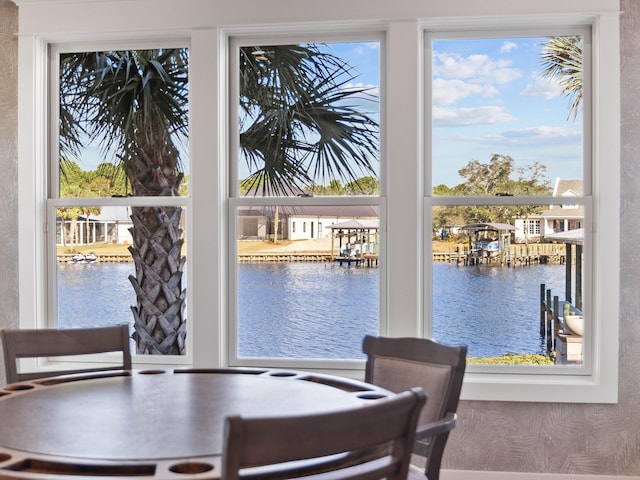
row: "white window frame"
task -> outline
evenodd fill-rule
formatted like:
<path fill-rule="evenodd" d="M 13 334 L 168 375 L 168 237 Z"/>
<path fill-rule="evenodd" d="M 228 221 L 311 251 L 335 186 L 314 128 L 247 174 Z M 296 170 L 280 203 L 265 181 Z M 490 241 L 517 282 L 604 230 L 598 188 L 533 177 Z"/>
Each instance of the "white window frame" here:
<path fill-rule="evenodd" d="M 130 207 L 157 206 L 179 206 L 184 208 L 183 215 L 186 227 L 185 237 L 188 241 L 191 230 L 190 211 L 191 197 L 129 197 L 123 198 L 101 197 L 59 198 L 59 170 L 58 165 L 59 151 L 59 54 L 66 52 L 99 51 L 133 49 L 174 48 L 189 47 L 188 37 L 181 35 L 171 39 L 164 38 L 123 40 L 118 38 L 97 41 L 93 39 L 72 43 L 63 38 L 37 42 L 39 49 L 39 65 L 44 73 L 38 80 L 43 91 L 48 93 L 39 98 L 43 112 L 49 112 L 48 117 L 39 118 L 42 124 L 42 136 L 37 143 L 42 146 L 39 157 L 41 165 L 36 166 L 39 186 L 34 192 L 37 197 L 33 207 L 37 212 L 33 219 L 44 227 L 35 231 L 34 238 L 35 244 L 43 246 L 42 254 L 37 256 L 33 265 L 39 272 L 31 281 L 35 282 L 35 302 L 27 307 L 34 312 L 26 321 L 22 315 L 20 325 L 24 328 L 56 328 L 57 311 L 56 278 L 57 273 L 56 242 L 52 234 L 56 228 L 56 208 L 80 206 L 126 206 Z M 113 355 L 104 354 L 91 356 L 59 357 L 52 359 L 23 359 L 23 368 L 39 368 L 46 369 L 67 363 L 113 363 Z M 186 354 L 161 356 L 139 355 L 132 349 L 132 360 L 139 365 L 190 365 L 193 361 L 192 335 L 187 334 Z M 186 285 L 192 284 L 190 268 L 185 268 Z M 187 301 L 186 309 L 187 321 L 192 315 L 191 302 Z M 21 252 L 21 263 L 26 263 Z"/>
<path fill-rule="evenodd" d="M 322 30 L 308 30 L 288 29 L 284 36 L 279 28 L 275 30 L 268 28 L 251 29 L 250 35 L 245 31 L 236 32 L 230 29 L 225 32 L 229 55 L 228 79 L 229 143 L 231 152 L 236 153 L 229 156 L 229 196 L 228 223 L 229 227 L 228 246 L 228 324 L 227 363 L 231 366 L 253 366 L 291 368 L 337 373 L 357 378 L 362 376 L 364 364 L 362 360 L 332 359 L 240 358 L 236 355 L 237 336 L 237 239 L 236 220 L 238 206 L 346 206 L 353 205 L 374 206 L 378 208 L 380 223 L 380 242 L 381 246 L 379 267 L 379 332 L 385 332 L 385 274 L 384 224 L 385 196 L 269 197 L 242 196 L 238 190 L 239 181 L 236 170 L 240 160 L 237 155 L 239 151 L 238 138 L 238 102 L 239 94 L 237 90 L 239 71 L 237 61 L 239 48 L 243 45 L 281 45 L 306 43 L 380 42 L 380 52 L 381 84 L 384 65 L 384 37 L 380 29 L 368 25 L 361 28 L 333 29 L 329 32 Z M 384 188 L 385 165 L 383 145 L 384 118 L 381 110 L 380 115 L 380 157 L 379 168 L 380 193 Z M 307 233 L 307 222 L 302 220 L 302 232 Z"/>
<path fill-rule="evenodd" d="M 518 400 L 524 397 L 534 401 L 617 402 L 617 375 L 618 263 L 606 249 L 611 245 L 611 236 L 617 240 L 619 236 L 619 203 L 617 195 L 602 195 L 603 191 L 619 192 L 618 162 L 603 169 L 601 163 L 610 159 L 603 146 L 609 144 L 615 153 L 620 151 L 613 129 L 606 126 L 608 115 L 616 115 L 618 102 L 617 92 L 611 83 L 617 81 L 618 69 L 613 69 L 603 57 L 609 54 L 611 48 L 615 59 L 617 51 L 610 37 L 602 34 L 604 28 L 616 28 L 607 16 L 587 20 L 582 19 L 563 25 L 550 25 L 544 20 L 539 26 L 529 23 L 527 27 L 513 29 L 511 25 L 506 26 L 501 22 L 493 25 L 481 22 L 462 25 L 444 22 L 427 26 L 425 32 L 425 78 L 428 92 L 431 75 L 431 39 L 474 38 L 507 38 L 515 36 L 537 36 L 581 34 L 585 38 L 583 116 L 584 147 L 583 152 L 583 196 L 566 199 L 551 196 L 537 197 L 434 197 L 426 193 L 424 206 L 425 220 L 425 239 L 431 222 L 432 207 L 443 205 L 541 205 L 584 206 L 585 214 L 584 280 L 585 300 L 583 311 L 587 319 L 583 341 L 583 365 L 524 366 L 468 364 L 462 398 L 496 400 L 496 393 L 505 400 Z M 425 319 L 431 319 L 431 259 L 425 256 Z M 425 103 L 425 138 L 431 138 L 431 102 L 428 94 Z M 431 187 L 431 152 L 425 148 L 425 158 L 428 166 L 425 170 L 425 192 L 429 192 Z M 426 322 L 424 336 L 430 336 L 430 325 Z M 610 124 L 617 125 L 613 119 L 609 117 Z"/>
<path fill-rule="evenodd" d="M 593 301 L 594 316 L 603 320 L 594 323 L 593 368 L 588 375 L 545 375 L 516 372 L 485 373 L 468 371 L 462 399 L 558 402 L 613 402 L 617 401 L 618 357 L 620 201 L 619 197 L 620 153 L 620 87 L 619 2 L 615 0 L 536 2 L 509 3 L 488 0 L 479 6 L 476 0 L 419 5 L 414 2 L 340 2 L 336 0 L 305 5 L 304 9 L 278 10 L 246 9 L 243 3 L 196 2 L 183 5 L 178 16 L 147 15 L 147 3 L 131 0 L 125 16 L 116 0 L 89 1 L 15 0 L 20 9 L 18 110 L 19 202 L 19 289 L 20 327 L 44 326 L 46 317 L 46 244 L 44 240 L 48 116 L 47 55 L 51 43 L 131 40 L 188 38 L 190 43 L 190 126 L 191 186 L 190 226 L 198 225 L 197 233 L 187 230 L 190 252 L 197 261 L 189 273 L 188 293 L 192 364 L 195 368 L 228 365 L 226 319 L 229 312 L 227 282 L 230 237 L 227 110 L 228 36 L 265 32 L 268 26 L 272 33 L 318 31 L 341 33 L 360 29 L 385 31 L 385 58 L 381 80 L 386 89 L 381 110 L 383 120 L 382 155 L 390 161 L 383 175 L 386 184 L 380 196 L 386 263 L 380 266 L 386 285 L 380 289 L 386 302 L 380 309 L 385 321 L 380 333 L 392 336 L 423 335 L 428 282 L 424 275 L 424 251 L 429 251 L 430 225 L 424 187 L 424 150 L 430 139 L 424 123 L 424 32 L 442 29 L 457 30 L 582 25 L 592 26 L 594 37 L 592 150 L 596 164 L 591 192 L 596 223 L 592 226 L 595 261 L 592 276 L 597 279 Z M 362 378 L 362 363 L 337 373 Z M 169 0 L 155 0 L 156 11 L 170 11 L 174 4 Z M 171 365 L 168 358 L 150 358 L 156 366 Z M 93 22 L 97 14 L 103 21 Z"/>

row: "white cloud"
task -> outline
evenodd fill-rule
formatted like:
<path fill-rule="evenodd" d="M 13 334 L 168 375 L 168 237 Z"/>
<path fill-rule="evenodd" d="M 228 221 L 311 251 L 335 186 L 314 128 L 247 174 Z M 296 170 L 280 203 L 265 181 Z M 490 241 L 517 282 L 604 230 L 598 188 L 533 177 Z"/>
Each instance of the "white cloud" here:
<path fill-rule="evenodd" d="M 545 145 L 546 146 L 553 145 L 580 144 L 582 136 L 580 129 L 572 129 L 564 127 L 542 126 L 529 127 L 504 131 L 478 137 L 464 137 L 464 141 L 470 141 L 474 143 L 488 145 L 502 145 L 512 147 L 524 147 Z M 462 136 L 458 138 L 462 141 Z"/>
<path fill-rule="evenodd" d="M 360 43 L 354 44 L 355 48 L 354 46 L 353 52 L 358 55 L 362 55 L 368 53 L 368 51 L 375 50 L 379 50 L 380 46 L 378 42 L 367 42 L 363 43 Z"/>
<path fill-rule="evenodd" d="M 562 90 L 557 81 L 556 80 L 535 75 L 532 82 L 528 83 L 520 95 L 523 97 L 541 97 L 547 99 L 551 99 L 562 95 Z"/>
<path fill-rule="evenodd" d="M 517 119 L 502 107 L 498 106 L 483 106 L 472 108 L 447 108 L 433 107 L 433 120 L 434 126 L 460 126 L 481 125 L 512 122 Z"/>
<path fill-rule="evenodd" d="M 379 96 L 380 91 L 379 90 L 379 86 L 372 84 L 366 84 L 362 82 L 357 82 L 353 83 L 348 83 L 344 85 L 344 90 L 348 91 L 359 90 L 364 89 L 367 96 L 368 95 Z"/>
<path fill-rule="evenodd" d="M 504 42 L 500 49 L 501 54 L 502 53 L 508 53 L 512 51 L 513 50 L 518 48 L 518 46 L 516 43 L 509 41 L 505 41 L 507 42 Z"/>
<path fill-rule="evenodd" d="M 506 140 L 520 143 L 525 142 L 531 144 L 546 143 L 544 144 L 557 143 L 565 143 L 569 141 L 578 141 L 582 139 L 581 129 L 571 129 L 566 127 L 542 126 L 529 127 L 505 131 L 501 134 Z"/>
<path fill-rule="evenodd" d="M 434 76 L 438 76 L 453 79 L 465 79 L 480 84 L 507 84 L 523 76 L 517 69 L 511 68 L 511 61 L 505 60 L 497 60 L 491 59 L 487 54 L 480 54 L 470 55 L 466 57 L 441 53 L 436 53 L 434 56 L 434 63 L 433 70 Z"/>
<path fill-rule="evenodd" d="M 499 91 L 494 87 L 490 85 L 482 85 L 466 82 L 462 80 L 456 79 L 451 80 L 447 79 L 438 78 L 433 80 L 432 101 L 433 105 L 449 105 L 463 98 L 476 94 L 485 97 L 492 97 L 498 95 Z"/>

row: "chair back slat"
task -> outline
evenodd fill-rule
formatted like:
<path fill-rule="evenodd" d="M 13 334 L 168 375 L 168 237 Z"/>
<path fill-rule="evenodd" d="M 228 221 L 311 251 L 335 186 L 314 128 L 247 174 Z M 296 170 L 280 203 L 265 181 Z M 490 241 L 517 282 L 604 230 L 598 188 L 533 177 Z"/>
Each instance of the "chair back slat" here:
<path fill-rule="evenodd" d="M 20 329 L 0 330 L 0 336 L 3 348 L 7 383 L 12 383 L 40 378 L 46 378 L 68 373 L 80 373 L 120 369 L 127 370 L 131 369 L 131 356 L 129 344 L 129 332 L 127 324 L 110 327 L 87 328 L 77 329 Z M 18 358 L 38 358 L 95 354 L 108 352 L 122 352 L 121 362 L 114 366 L 79 369 L 68 369 L 51 371 L 25 372 L 18 372 Z"/>
<path fill-rule="evenodd" d="M 425 396 L 421 389 L 414 389 L 373 402 L 363 407 L 319 414 L 255 418 L 231 416 L 226 419 L 223 457 L 222 476 L 225 480 L 275 480 L 300 478 L 320 480 L 324 478 L 341 479 L 378 480 L 384 478 L 391 480 L 405 480 L 410 462 L 411 448 L 420 411 L 425 402 Z"/>

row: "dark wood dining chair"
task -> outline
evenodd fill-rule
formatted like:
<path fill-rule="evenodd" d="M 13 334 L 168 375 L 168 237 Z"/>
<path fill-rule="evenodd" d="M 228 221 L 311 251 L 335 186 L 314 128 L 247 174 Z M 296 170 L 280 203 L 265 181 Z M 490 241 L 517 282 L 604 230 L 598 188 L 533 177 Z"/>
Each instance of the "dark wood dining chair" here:
<path fill-rule="evenodd" d="M 422 411 L 418 424 L 414 454 L 424 457 L 426 464 L 422 476 L 426 475 L 429 480 L 438 480 L 443 453 L 450 433 L 457 421 L 456 413 L 466 365 L 467 346 L 448 346 L 430 339 L 420 338 L 397 338 L 365 336 L 363 343 L 363 351 L 367 356 L 365 371 L 365 381 L 394 392 L 400 392 L 412 387 L 421 387 L 429 400 Z"/>
<path fill-rule="evenodd" d="M 225 419 L 225 433 L 221 477 L 226 480 L 273 480 L 303 478 L 308 475 L 313 475 L 314 480 L 328 479 L 389 480 L 406 480 L 418 417 L 425 400 L 424 392 L 417 388 L 375 401 L 365 406 L 324 413 L 295 416 L 257 417 L 230 416 Z"/>
<path fill-rule="evenodd" d="M 71 373 L 83 373 L 116 370 L 131 370 L 131 356 L 129 344 L 129 332 L 127 324 L 110 327 L 67 329 L 10 329 L 0 330 L 0 336 L 3 348 L 7 384 L 34 379 L 45 378 Z M 120 364 L 94 368 L 53 370 L 32 372 L 19 372 L 17 363 L 20 358 L 38 358 L 94 354 L 108 352 L 122 352 Z"/>

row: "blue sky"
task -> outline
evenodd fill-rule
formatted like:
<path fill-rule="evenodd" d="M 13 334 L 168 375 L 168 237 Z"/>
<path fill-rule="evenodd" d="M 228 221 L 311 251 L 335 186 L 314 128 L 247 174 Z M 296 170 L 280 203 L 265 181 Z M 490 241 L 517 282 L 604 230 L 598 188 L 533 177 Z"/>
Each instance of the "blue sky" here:
<path fill-rule="evenodd" d="M 582 179 L 582 119 L 568 119 L 568 101 L 557 84 L 541 76 L 540 54 L 545 37 L 462 40 L 436 40 L 433 44 L 433 58 L 424 61 L 432 61 L 433 75 L 432 111 L 433 117 L 433 183 L 453 186 L 464 181 L 456 172 L 473 159 L 486 164 L 493 154 L 509 155 L 514 159 L 516 168 L 532 165 L 536 161 L 547 166 L 547 174 L 552 183 L 558 177 L 565 179 Z M 379 78 L 377 72 L 379 52 L 375 44 L 342 44 L 333 46 L 334 53 L 349 59 L 361 74 L 357 81 L 363 85 L 370 85 L 379 91 Z"/>

